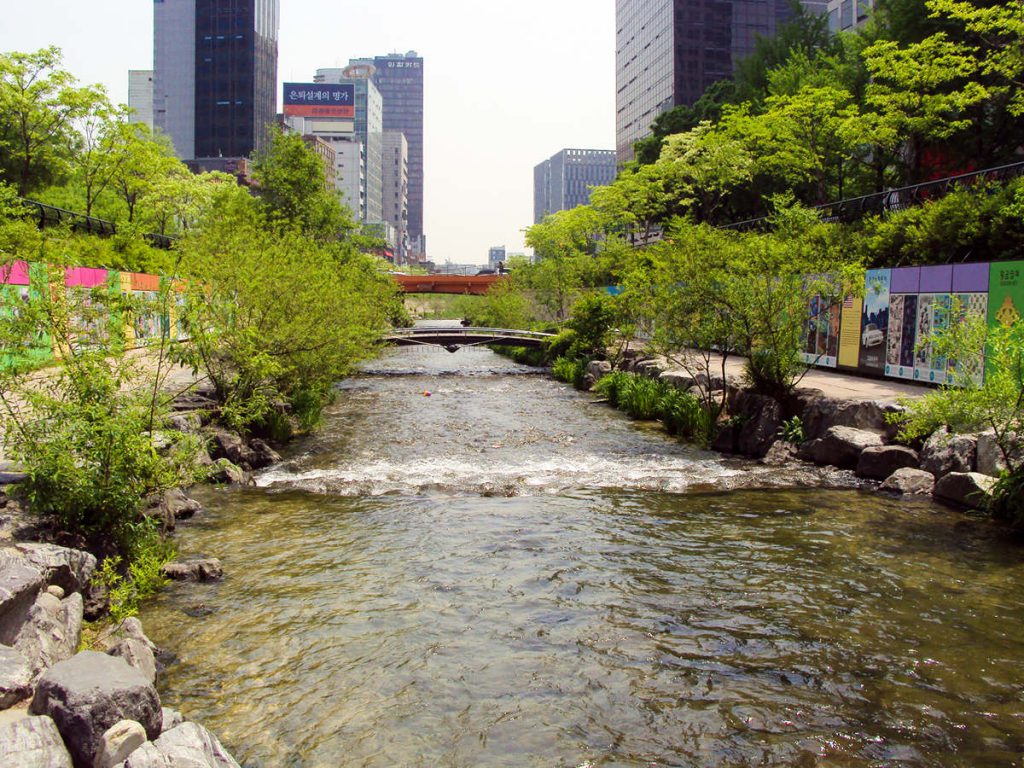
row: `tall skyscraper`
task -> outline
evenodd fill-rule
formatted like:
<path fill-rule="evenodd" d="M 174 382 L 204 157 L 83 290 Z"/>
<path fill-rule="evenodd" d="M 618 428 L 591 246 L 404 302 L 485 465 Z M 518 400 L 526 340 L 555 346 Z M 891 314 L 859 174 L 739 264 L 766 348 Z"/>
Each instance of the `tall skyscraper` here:
<path fill-rule="evenodd" d="M 874 0 L 827 0 L 827 11 L 829 18 L 829 29 L 833 32 L 847 31 L 861 26 L 866 23 L 874 7 Z"/>
<path fill-rule="evenodd" d="M 608 185 L 614 181 L 617 171 L 615 150 L 564 149 L 534 168 L 534 223 L 540 223 L 547 215 L 589 203 L 591 187 Z"/>
<path fill-rule="evenodd" d="M 409 165 L 409 208 L 408 231 L 411 247 L 422 255 L 426 249 L 423 225 L 424 195 L 424 153 L 423 130 L 424 108 L 424 61 L 414 50 L 404 54 L 392 54 L 370 58 L 357 58 L 350 61 L 351 65 L 372 65 L 374 69 L 373 79 L 382 96 L 384 111 L 383 130 L 388 131 L 399 131 L 405 134 L 409 147 L 408 161 Z"/>
<path fill-rule="evenodd" d="M 169 135 L 181 159 L 212 157 L 245 157 L 264 149 L 276 114 L 277 66 L 277 44 L 281 0 L 154 0 L 154 127 Z"/>
<path fill-rule="evenodd" d="M 619 164 L 633 160 L 633 143 L 650 134 L 650 125 L 658 115 L 678 105 L 693 105 L 710 84 L 730 77 L 737 62 L 752 53 L 758 36 L 770 37 L 790 18 L 791 12 L 788 0 L 616 0 L 616 151 Z M 822 12 L 821 0 L 804 0 L 808 12 Z"/>

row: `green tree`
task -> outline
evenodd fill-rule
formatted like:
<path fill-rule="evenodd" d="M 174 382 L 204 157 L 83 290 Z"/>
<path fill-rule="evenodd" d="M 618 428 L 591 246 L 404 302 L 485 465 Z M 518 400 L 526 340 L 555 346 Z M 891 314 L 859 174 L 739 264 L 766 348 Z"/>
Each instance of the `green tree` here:
<path fill-rule="evenodd" d="M 287 226 L 298 226 L 309 236 L 321 240 L 339 240 L 354 228 L 351 212 L 342 205 L 336 191 L 327 189 L 325 171 L 321 160 L 306 144 L 301 136 L 275 129 L 272 135 L 269 149 L 255 160 L 253 175 L 259 186 L 260 200 L 271 222 L 282 222 Z"/>
<path fill-rule="evenodd" d="M 105 101 L 105 94 L 99 86 L 78 87 L 74 76 L 61 68 L 61 51 L 52 47 L 32 53 L 14 52 L 0 55 L 0 150 L 0 176 L 15 186 L 20 196 L 25 196 L 59 179 L 67 173 L 69 160 L 75 151 L 79 138 L 74 129 L 74 121 L 87 115 Z"/>

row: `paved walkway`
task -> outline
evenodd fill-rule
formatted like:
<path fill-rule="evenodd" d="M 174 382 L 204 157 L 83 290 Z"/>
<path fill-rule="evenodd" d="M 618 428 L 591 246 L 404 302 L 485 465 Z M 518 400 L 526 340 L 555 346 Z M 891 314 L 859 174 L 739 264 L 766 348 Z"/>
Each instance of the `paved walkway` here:
<path fill-rule="evenodd" d="M 901 397 L 918 397 L 934 389 L 930 387 L 891 379 L 876 379 L 822 369 L 811 368 L 797 385 L 801 388 L 810 388 L 822 390 L 827 396 L 852 401 L 868 401 L 873 400 L 894 401 Z M 745 358 L 732 356 L 726 360 L 726 372 L 729 377 L 741 379 L 744 373 Z M 720 358 L 711 364 L 715 372 L 721 370 Z M 680 368 L 670 362 L 670 368 Z"/>

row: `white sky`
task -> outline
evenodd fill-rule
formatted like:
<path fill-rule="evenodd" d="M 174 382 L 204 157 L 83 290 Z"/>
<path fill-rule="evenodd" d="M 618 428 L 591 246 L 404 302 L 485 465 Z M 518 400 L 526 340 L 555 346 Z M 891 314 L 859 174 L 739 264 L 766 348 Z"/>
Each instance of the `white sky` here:
<path fill-rule="evenodd" d="M 278 69 L 280 82 L 311 80 L 317 68 L 346 64 L 349 58 L 415 50 L 425 59 L 425 226 L 429 255 L 435 262 L 484 263 L 490 246 L 505 245 L 512 251 L 523 250 L 522 233 L 533 217 L 533 167 L 562 148 L 614 149 L 614 4 L 607 0 L 283 0 Z M 83 82 L 104 84 L 115 101 L 127 102 L 127 70 L 152 68 L 152 0 L 0 0 L 0 51 L 28 51 L 55 44 L 63 49 L 66 67 Z"/>

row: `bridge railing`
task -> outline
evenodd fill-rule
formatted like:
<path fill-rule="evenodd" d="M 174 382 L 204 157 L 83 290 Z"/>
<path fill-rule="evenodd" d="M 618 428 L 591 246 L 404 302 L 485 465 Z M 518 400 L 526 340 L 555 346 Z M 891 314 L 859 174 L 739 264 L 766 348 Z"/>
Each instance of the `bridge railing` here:
<path fill-rule="evenodd" d="M 436 336 L 440 335 L 455 336 L 488 336 L 518 338 L 530 338 L 540 340 L 554 338 L 555 334 L 524 330 L 481 327 L 447 326 L 421 326 L 416 328 L 396 329 L 389 333 L 389 336 L 394 337 Z"/>

